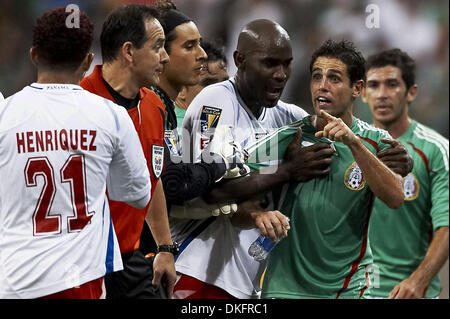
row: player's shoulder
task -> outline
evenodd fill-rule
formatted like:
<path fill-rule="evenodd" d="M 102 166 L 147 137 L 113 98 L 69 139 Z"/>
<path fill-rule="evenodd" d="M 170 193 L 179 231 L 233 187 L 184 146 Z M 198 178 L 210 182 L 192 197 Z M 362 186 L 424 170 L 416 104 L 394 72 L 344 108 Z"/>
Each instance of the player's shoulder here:
<path fill-rule="evenodd" d="M 225 81 L 209 85 L 201 90 L 198 95 L 194 98 L 193 102 L 197 100 L 198 101 L 211 101 L 217 103 L 215 104 L 220 104 L 226 101 L 232 100 L 236 99 L 236 92 L 234 86 L 230 79 Z"/>
<path fill-rule="evenodd" d="M 78 93 L 82 96 L 82 105 L 80 102 L 80 105 L 83 109 L 84 112 L 91 120 L 96 122 L 99 126 L 110 127 L 111 123 L 116 129 L 120 129 L 120 124 L 125 120 L 129 118 L 127 111 L 124 107 L 120 106 L 112 101 L 103 97 L 83 89 L 83 90 Z"/>
<path fill-rule="evenodd" d="M 443 157 L 448 162 L 449 154 L 449 140 L 443 136 L 435 130 L 427 126 L 415 121 L 411 124 L 414 125 L 413 130 L 413 140 L 412 142 L 416 148 L 418 148 L 429 155 L 433 153 Z"/>
<path fill-rule="evenodd" d="M 275 108 L 275 110 L 280 110 L 278 111 L 294 114 L 298 121 L 299 120 L 309 115 L 310 114 L 301 107 L 295 104 L 285 102 L 281 100 L 279 100 Z"/>
<path fill-rule="evenodd" d="M 352 130 L 357 134 L 363 137 L 369 138 L 373 140 L 379 140 L 382 138 L 388 138 L 392 139 L 392 138 L 388 131 L 383 129 L 378 128 L 373 125 L 366 122 L 360 119 L 355 117 L 353 122 L 352 125 Z"/>
<path fill-rule="evenodd" d="M 237 106 L 237 98 L 234 87 L 231 81 L 227 80 L 222 82 L 216 83 L 208 86 L 202 89 L 195 97 L 192 101 L 187 110 L 186 115 L 188 117 L 194 116 L 198 116 L 203 108 L 206 107 L 213 108 L 219 110 L 223 113 L 225 112 L 227 113 L 234 112 L 234 107 L 232 106 Z"/>
<path fill-rule="evenodd" d="M 412 125 L 414 125 L 413 133 L 414 137 L 424 142 L 425 143 L 429 143 L 434 145 L 439 144 L 447 145 L 448 147 L 449 141 L 449 140 L 435 130 L 427 126 L 416 121 L 413 121 Z"/>

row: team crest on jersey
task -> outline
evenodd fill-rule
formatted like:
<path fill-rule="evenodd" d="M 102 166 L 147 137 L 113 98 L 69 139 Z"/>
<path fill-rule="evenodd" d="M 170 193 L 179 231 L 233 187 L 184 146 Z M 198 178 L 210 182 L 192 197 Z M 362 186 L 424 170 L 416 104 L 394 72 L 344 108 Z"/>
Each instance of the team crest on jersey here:
<path fill-rule="evenodd" d="M 208 106 L 203 106 L 200 118 L 200 126 L 201 132 L 202 134 L 207 133 L 213 133 L 213 130 L 216 128 L 221 115 L 222 109 L 214 107 Z"/>
<path fill-rule="evenodd" d="M 152 166 L 153 172 L 156 178 L 159 178 L 161 174 L 163 169 L 164 157 L 164 147 L 162 146 L 156 145 L 152 145 Z"/>
<path fill-rule="evenodd" d="M 169 150 L 172 155 L 180 155 L 178 149 L 178 136 L 176 132 L 176 130 L 166 130 L 164 134 L 164 139 L 167 146 Z"/>
<path fill-rule="evenodd" d="M 356 162 L 353 162 L 347 169 L 344 176 L 344 182 L 347 187 L 351 190 L 359 190 L 363 189 L 365 185 L 365 181 L 363 177 L 361 169 L 359 167 Z"/>
<path fill-rule="evenodd" d="M 420 186 L 418 181 L 414 174 L 410 173 L 404 178 L 403 183 L 404 200 L 406 200 L 411 201 L 417 198 L 419 194 Z"/>

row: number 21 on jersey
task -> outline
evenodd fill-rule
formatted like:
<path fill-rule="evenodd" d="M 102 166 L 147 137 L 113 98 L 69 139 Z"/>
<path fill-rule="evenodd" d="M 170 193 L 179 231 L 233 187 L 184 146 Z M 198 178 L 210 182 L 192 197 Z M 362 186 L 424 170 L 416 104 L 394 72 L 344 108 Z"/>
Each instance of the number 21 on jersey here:
<path fill-rule="evenodd" d="M 56 182 L 54 174 L 54 169 L 47 157 L 33 157 L 28 159 L 24 170 L 26 187 L 37 187 L 37 180 L 39 176 L 43 179 L 44 183 L 32 217 L 33 221 L 33 235 L 36 236 L 58 234 L 62 233 L 62 224 L 63 214 L 50 211 L 58 189 L 68 187 L 70 192 L 72 207 L 72 213 L 67 216 L 67 226 L 68 232 L 77 232 L 84 228 L 89 222 L 95 211 L 88 212 L 88 202 L 86 184 L 86 179 L 85 160 L 84 155 L 72 154 L 66 161 L 60 170 L 60 182 Z"/>

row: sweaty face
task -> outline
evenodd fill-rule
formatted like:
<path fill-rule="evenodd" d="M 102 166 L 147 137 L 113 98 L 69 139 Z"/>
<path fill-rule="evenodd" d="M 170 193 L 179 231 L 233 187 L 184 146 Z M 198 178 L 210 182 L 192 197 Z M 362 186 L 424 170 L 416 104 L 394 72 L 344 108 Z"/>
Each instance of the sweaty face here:
<path fill-rule="evenodd" d="M 141 48 L 135 50 L 133 64 L 135 76 L 138 80 L 141 87 L 155 85 L 159 84 L 159 78 L 163 71 L 165 65 L 169 60 L 167 53 L 164 48 L 165 38 L 163 29 L 158 20 L 154 19 L 151 19 L 146 21 L 147 40 Z"/>
<path fill-rule="evenodd" d="M 398 68 L 391 65 L 379 68 L 371 68 L 366 75 L 366 86 L 363 92 L 363 101 L 369 105 L 374 121 L 387 125 L 396 122 L 406 110 L 407 104 L 415 98 L 408 94 L 405 83 L 402 78 L 402 71 Z"/>
<path fill-rule="evenodd" d="M 205 52 L 200 45 L 200 41 L 201 37 L 197 28 L 193 22 L 188 22 L 177 26 L 174 30 L 176 33 L 176 37 L 170 45 L 170 63 L 168 63 L 164 71 L 169 82 L 179 85 L 184 85 L 188 86 L 198 84 L 201 78 L 202 66 L 207 56 Z"/>
<path fill-rule="evenodd" d="M 287 38 L 280 41 L 271 41 L 264 50 L 258 47 L 256 51 L 247 53 L 245 67 L 243 71 L 243 75 L 246 79 L 248 94 L 254 100 L 249 103 L 256 104 L 262 107 L 275 107 L 280 97 L 291 74 L 292 52 L 291 46 Z"/>
<path fill-rule="evenodd" d="M 318 57 L 313 65 L 311 77 L 310 87 L 313 105 L 316 114 L 319 114 L 320 110 L 323 110 L 336 117 L 340 117 L 351 109 L 354 91 L 352 86 L 351 86 L 346 64 L 339 59 L 323 57 Z"/>

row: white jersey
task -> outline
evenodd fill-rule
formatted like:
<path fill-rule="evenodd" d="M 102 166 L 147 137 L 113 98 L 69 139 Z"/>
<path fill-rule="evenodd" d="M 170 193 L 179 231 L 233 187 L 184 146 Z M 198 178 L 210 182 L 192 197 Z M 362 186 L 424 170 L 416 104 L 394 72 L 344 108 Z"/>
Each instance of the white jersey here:
<path fill-rule="evenodd" d="M 248 254 L 248 249 L 251 244 L 260 234 L 258 229 L 243 230 L 233 226 L 227 216 L 220 216 L 198 221 L 188 221 L 172 220 L 171 229 L 173 238 L 181 242 L 179 255 L 176 261 L 176 268 L 178 272 L 219 287 L 225 290 L 236 298 L 255 298 L 259 289 L 259 282 L 261 274 L 264 269 L 264 263 L 255 262 Z M 201 157 L 201 153 L 208 143 L 213 129 L 221 125 L 231 126 L 234 132 L 234 140 L 244 148 L 270 133 L 275 129 L 303 118 L 307 113 L 297 106 L 279 101 L 275 107 L 265 108 L 259 118 L 254 117 L 238 95 L 235 89 L 234 79 L 208 86 L 197 95 L 188 108 L 183 124 L 184 131 L 190 132 L 190 140 L 183 137 L 183 151 L 192 147 L 193 159 L 198 162 Z"/>
<path fill-rule="evenodd" d="M 0 298 L 36 298 L 72 288 L 104 276 L 106 273 L 123 269 L 120 252 L 110 216 L 106 187 L 111 200 L 133 202 L 149 197 L 151 187 L 149 173 L 140 143 L 132 122 L 125 109 L 107 100 L 86 91 L 76 85 L 34 83 L 0 103 Z"/>
<path fill-rule="evenodd" d="M 4 101 L 4 97 L 2 93 L 0 91 L 0 103 L 3 99 Z"/>

